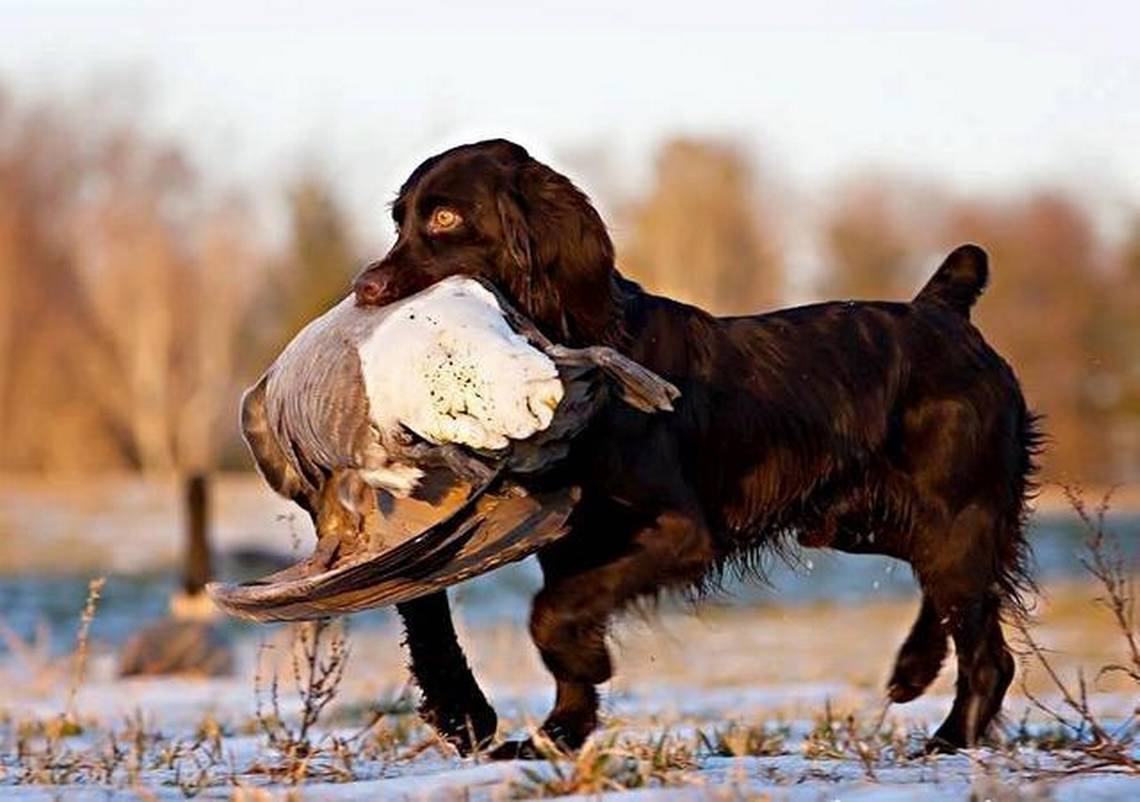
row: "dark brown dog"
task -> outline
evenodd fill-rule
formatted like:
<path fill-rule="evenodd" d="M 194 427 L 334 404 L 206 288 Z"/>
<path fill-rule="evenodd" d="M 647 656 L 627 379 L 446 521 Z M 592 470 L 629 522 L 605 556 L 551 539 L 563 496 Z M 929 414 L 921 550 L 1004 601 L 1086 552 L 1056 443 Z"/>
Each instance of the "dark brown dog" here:
<path fill-rule="evenodd" d="M 969 322 L 970 309 L 988 280 L 986 253 L 971 244 L 956 249 L 912 302 L 825 303 L 750 317 L 718 318 L 691 306 L 650 294 L 617 273 L 607 229 L 583 193 L 514 143 L 499 140 L 454 148 L 423 163 L 405 183 L 393 208 L 399 239 L 384 259 L 364 271 L 354 286 L 360 303 L 386 303 L 455 273 L 489 277 L 554 340 L 570 345 L 606 344 L 615 347 L 674 383 L 682 392 L 674 414 L 651 416 L 616 407 L 587 432 L 552 482 L 581 484 L 584 498 L 574 515 L 571 534 L 539 554 L 546 584 L 534 600 L 530 632 L 557 684 L 557 703 L 541 729 L 566 747 L 578 747 L 597 724 L 597 685 L 611 678 L 612 664 L 605 640 L 611 617 L 630 602 L 668 588 L 712 586 L 730 566 L 756 566 L 758 554 L 798 541 L 805 545 L 887 555 L 910 562 L 924 592 L 920 613 L 897 658 L 887 693 L 897 703 L 917 698 L 936 677 L 953 637 L 958 655 L 957 691 L 952 710 L 931 741 L 931 748 L 953 749 L 976 743 L 998 713 L 1015 668 L 1000 627 L 1001 613 L 1022 614 L 1021 593 L 1030 586 L 1023 518 L 1039 436 L 1012 371 Z M 426 717 L 462 750 L 492 738 L 497 720 L 466 665 L 443 593 L 400 607 Z M 498 756 L 533 755 L 530 741 L 501 745 Z"/>

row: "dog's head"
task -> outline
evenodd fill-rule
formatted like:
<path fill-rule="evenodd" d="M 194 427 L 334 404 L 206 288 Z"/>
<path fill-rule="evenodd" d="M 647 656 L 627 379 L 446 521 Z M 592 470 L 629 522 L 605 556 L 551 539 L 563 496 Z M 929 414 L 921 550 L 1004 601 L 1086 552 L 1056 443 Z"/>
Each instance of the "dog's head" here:
<path fill-rule="evenodd" d="M 353 285 L 358 305 L 382 305 L 407 296 L 451 275 L 480 276 L 492 281 L 550 336 L 567 343 L 604 341 L 613 318 L 614 257 L 612 244 L 603 222 L 587 198 L 569 179 L 530 157 L 524 148 L 504 140 L 492 140 L 450 149 L 423 162 L 404 183 L 391 209 L 398 239 L 384 258 L 366 268 Z"/>

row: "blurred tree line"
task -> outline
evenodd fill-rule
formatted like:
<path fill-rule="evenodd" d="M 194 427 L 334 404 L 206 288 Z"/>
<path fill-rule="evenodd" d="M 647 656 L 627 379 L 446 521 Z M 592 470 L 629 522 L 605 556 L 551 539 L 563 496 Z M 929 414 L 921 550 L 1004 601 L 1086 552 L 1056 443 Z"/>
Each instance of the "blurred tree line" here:
<path fill-rule="evenodd" d="M 1044 415 L 1047 435 L 1046 478 L 1059 481 L 1103 483 L 1140 480 L 1140 265 L 1137 261 L 1140 215 L 1134 215 L 1130 240 L 1115 244 L 1099 233 L 1083 207 L 1059 191 L 1035 190 L 1004 200 L 951 198 L 932 190 L 915 194 L 914 187 L 886 176 L 868 176 L 849 192 L 840 192 L 824 223 L 829 269 L 823 278 L 821 295 L 846 286 L 851 297 L 907 298 L 926 280 L 948 249 L 965 240 L 982 244 L 990 254 L 992 279 L 973 316 L 976 324 L 1016 370 L 1031 406 Z"/>
<path fill-rule="evenodd" d="M 299 326 L 347 292 L 349 279 L 368 256 L 330 182 L 317 170 L 303 171 L 282 190 L 288 223 L 283 237 L 269 237 L 248 194 L 215 189 L 179 144 L 148 135 L 137 114 L 84 114 L 67 102 L 20 103 L 0 93 L 0 471 L 165 471 L 247 466 L 236 428 L 237 397 Z M 1107 241 L 1080 204 L 1060 192 L 1032 192 L 1003 200 L 955 197 L 940 188 L 893 175 L 866 174 L 833 186 L 810 222 L 809 238 L 818 257 L 808 295 L 821 299 L 912 297 L 950 247 L 968 239 L 989 249 L 993 270 L 991 286 L 977 309 L 976 322 L 1016 368 L 1032 405 L 1048 416 L 1047 477 L 1096 483 L 1140 480 L 1140 214 L 1126 242 Z M 800 274 L 790 273 L 786 209 L 743 150 L 725 141 L 674 139 L 658 152 L 651 184 L 640 197 L 610 200 L 621 268 L 650 288 L 728 314 L 764 310 L 789 302 Z"/>
<path fill-rule="evenodd" d="M 135 112 L 116 109 L 94 113 L 76 104 L 18 102 L 0 93 L 0 444 L 0 471 L 196 471 L 227 464 L 245 464 L 235 426 L 237 397 L 299 325 L 344 293 L 357 261 L 353 232 L 329 185 L 315 172 L 298 177 L 288 189 L 289 230 L 284 246 L 268 247 L 247 195 L 209 188 L 180 145 L 147 135 Z"/>

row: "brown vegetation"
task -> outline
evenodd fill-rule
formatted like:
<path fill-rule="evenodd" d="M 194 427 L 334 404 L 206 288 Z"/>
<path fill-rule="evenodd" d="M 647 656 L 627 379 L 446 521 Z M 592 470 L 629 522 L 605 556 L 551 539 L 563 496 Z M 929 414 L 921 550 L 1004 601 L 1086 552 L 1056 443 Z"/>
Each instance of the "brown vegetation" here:
<path fill-rule="evenodd" d="M 216 467 L 222 447 L 231 439 L 237 394 L 249 380 L 250 364 L 261 365 L 267 348 L 279 346 L 284 333 L 343 288 L 352 269 L 343 216 L 318 177 L 302 178 L 290 199 L 292 238 L 283 254 L 269 247 L 256 230 L 251 205 L 240 193 L 210 191 L 180 146 L 147 135 L 137 113 L 92 115 L 62 104 L 0 103 L 0 442 L 0 470 L 81 471 L 128 469 L 154 473 Z M 288 278 L 275 284 L 266 279 L 270 269 Z"/>
<path fill-rule="evenodd" d="M 0 471 L 79 472 L 122 470 L 157 472 L 246 465 L 232 420 L 238 393 L 298 326 L 339 296 L 365 256 L 333 187 L 316 172 L 301 172 L 277 195 L 261 187 L 219 191 L 229 177 L 193 163 L 184 145 L 151 136 L 136 102 L 76 102 L 19 100 L 0 91 L 0 443 Z M 1140 215 L 1123 243 L 1105 236 L 1082 206 L 1063 191 L 1032 191 L 1019 196 L 957 198 L 943 189 L 903 177 L 867 174 L 837 185 L 819 201 L 824 211 L 811 236 L 824 266 L 811 284 L 818 298 L 910 297 L 948 246 L 967 239 L 983 244 L 992 254 L 993 284 L 978 308 L 978 323 L 1021 375 L 1031 404 L 1047 415 L 1046 477 L 1101 484 L 1140 479 Z M 788 302 L 788 287 L 804 284 L 791 274 L 778 194 L 741 148 L 730 142 L 688 138 L 669 141 L 658 152 L 652 184 L 640 198 L 609 198 L 623 269 L 649 287 L 727 314 L 768 308 Z M 262 223 L 265 203 L 286 210 L 283 236 L 274 238 Z"/>
<path fill-rule="evenodd" d="M 531 798 L 648 788 L 689 787 L 710 795 L 723 785 L 725 800 L 818 783 L 882 783 L 884 788 L 940 791 L 974 784 L 977 798 L 1027 798 L 1022 790 L 1077 776 L 1136 774 L 1138 656 L 1134 580 L 1102 515 L 1073 496 L 1088 537 L 1085 561 L 1094 585 L 1051 587 L 1039 625 L 1021 630 L 1027 645 L 1021 691 L 1030 701 L 1022 719 L 1004 727 L 990 748 L 969 753 L 965 760 L 921 755 L 924 713 L 906 707 L 880 708 L 880 678 L 842 673 L 856 651 L 881 648 L 881 638 L 835 638 L 833 632 L 855 630 L 852 610 L 843 607 L 708 611 L 704 622 L 685 616 L 661 622 L 667 627 L 701 632 L 702 662 L 735 663 L 737 678 L 695 669 L 691 638 L 637 637 L 631 629 L 625 645 L 642 669 L 617 681 L 611 692 L 625 709 L 575 755 L 546 744 L 548 761 L 456 777 L 451 793 L 487 792 L 506 798 Z M 445 758 L 450 749 L 417 719 L 405 691 L 389 684 L 404 675 L 400 655 L 387 638 L 364 638 L 353 670 L 345 671 L 349 644 L 339 629 L 316 623 L 278 633 L 275 650 L 266 653 L 270 698 L 251 719 L 245 706 L 213 705 L 179 727 L 170 723 L 171 709 L 141 709 L 117 720 L 73 704 L 83 678 L 88 634 L 101 585 L 95 583 L 81 613 L 75 653 L 59 658 L 55 681 L 61 713 L 34 704 L 0 708 L 0 787 L 33 785 L 61 795 L 94 784 L 148 796 L 175 791 L 189 797 L 232 790 L 236 798 L 278 797 L 282 784 L 352 782 L 462 769 L 466 764 Z M 486 666 L 504 691 L 534 689 L 538 657 L 522 649 L 518 627 L 480 633 Z M 894 602 L 857 613 L 862 626 L 874 612 L 874 631 L 906 626 L 912 603 Z M 680 688 L 712 693 L 695 711 L 660 711 L 654 695 L 663 691 L 680 700 Z M 811 679 L 844 680 L 831 701 L 796 695 Z M 275 675 L 290 673 L 298 695 L 295 707 L 278 703 Z M 792 631 L 818 633 L 802 654 L 779 649 Z M 746 694 L 770 682 L 776 691 L 768 702 L 749 701 Z M 1105 614 L 1091 617 L 1089 595 L 1096 593 Z M 831 647 L 814 666 L 804 655 L 821 655 L 824 640 Z M 115 692 L 126 696 L 143 686 L 119 685 Z M 14 689 L 19 697 L 39 695 L 28 686 Z M 735 701 L 715 700 L 727 689 Z M 627 704 L 646 693 L 639 707 Z"/>
<path fill-rule="evenodd" d="M 621 249 L 619 266 L 655 291 L 725 313 L 745 313 L 776 306 L 781 300 L 783 267 L 770 216 L 765 215 L 749 162 L 740 150 L 727 144 L 679 139 L 665 144 L 658 155 L 655 184 L 646 198 L 632 205 L 626 214 L 633 234 Z"/>

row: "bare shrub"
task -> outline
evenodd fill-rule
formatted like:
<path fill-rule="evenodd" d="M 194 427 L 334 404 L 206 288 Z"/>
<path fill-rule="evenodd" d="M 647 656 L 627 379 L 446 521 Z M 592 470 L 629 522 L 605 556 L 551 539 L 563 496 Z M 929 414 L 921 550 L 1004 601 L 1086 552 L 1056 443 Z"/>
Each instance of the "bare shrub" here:
<path fill-rule="evenodd" d="M 317 741 L 315 729 L 324 711 L 337 696 L 349 655 L 346 627 L 342 619 L 321 620 L 291 626 L 290 661 L 294 688 L 301 708 L 297 723 L 291 725 L 281 709 L 279 672 L 275 662 L 270 678 L 268 703 L 263 700 L 261 672 L 265 648 L 261 651 L 255 683 L 256 719 L 272 750 L 281 758 L 278 763 L 251 767 L 251 773 L 265 773 L 276 779 L 296 784 L 314 775 L 329 779 L 352 780 L 351 752 L 340 739 L 329 735 Z"/>
<path fill-rule="evenodd" d="M 1023 671 L 1022 688 L 1032 705 L 1053 723 L 1052 745 L 1065 748 L 1068 758 L 1062 772 L 1098 770 L 1126 771 L 1140 774 L 1140 763 L 1135 756 L 1140 730 L 1140 705 L 1132 710 L 1122 723 L 1110 725 L 1095 713 L 1089 702 L 1089 683 L 1081 669 L 1074 680 L 1065 681 L 1052 663 L 1047 649 L 1041 644 L 1025 621 L 1015 621 L 1024 649 L 1023 664 L 1027 670 L 1037 669 L 1045 673 L 1061 704 L 1052 703 L 1030 692 Z M 1129 678 L 1140 696 L 1140 650 L 1137 645 L 1136 600 L 1134 581 L 1116 535 L 1107 528 L 1106 519 L 1111 494 L 1106 494 L 1094 510 L 1089 509 L 1079 491 L 1066 486 L 1065 493 L 1085 531 L 1084 552 L 1080 562 L 1098 584 L 1102 594 L 1096 600 L 1098 606 L 1109 613 L 1119 634 L 1125 656 L 1122 661 L 1101 666 L 1093 682 L 1108 673 L 1120 673 Z"/>

